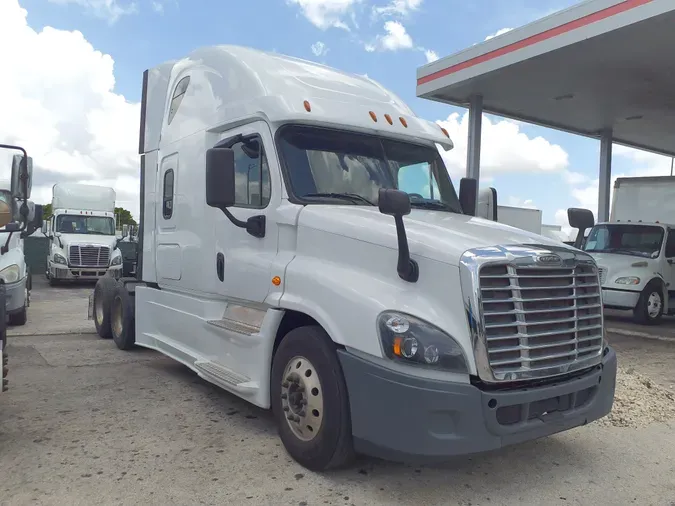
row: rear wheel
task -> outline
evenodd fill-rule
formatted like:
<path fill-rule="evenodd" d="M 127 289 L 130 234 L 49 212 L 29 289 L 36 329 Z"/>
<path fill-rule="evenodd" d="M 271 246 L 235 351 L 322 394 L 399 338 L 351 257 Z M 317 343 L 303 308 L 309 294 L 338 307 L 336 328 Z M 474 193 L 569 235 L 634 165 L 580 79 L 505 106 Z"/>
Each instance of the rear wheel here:
<path fill-rule="evenodd" d="M 104 276 L 97 281 L 94 291 L 93 305 L 94 307 L 94 320 L 97 332 L 100 337 L 105 339 L 109 339 L 113 337 L 111 327 L 111 306 L 115 291 L 116 285 L 118 284 L 116 280 L 108 276 Z"/>
<path fill-rule="evenodd" d="M 346 466 L 354 457 L 347 389 L 333 342 L 324 330 L 317 326 L 304 326 L 290 331 L 282 340 L 273 359 L 271 379 L 271 397 L 272 409 L 277 422 L 280 437 L 288 453 L 299 463 L 310 470 L 317 471 Z"/>
<path fill-rule="evenodd" d="M 634 316 L 637 322 L 646 325 L 655 325 L 660 323 L 662 318 L 664 306 L 663 291 L 658 283 L 649 283 L 642 292 L 634 311 Z"/>
<path fill-rule="evenodd" d="M 112 301 L 111 310 L 111 327 L 113 340 L 119 349 L 124 350 L 128 350 L 134 347 L 135 343 L 135 326 L 134 299 L 125 286 L 121 283 L 117 283 L 115 289 Z"/>

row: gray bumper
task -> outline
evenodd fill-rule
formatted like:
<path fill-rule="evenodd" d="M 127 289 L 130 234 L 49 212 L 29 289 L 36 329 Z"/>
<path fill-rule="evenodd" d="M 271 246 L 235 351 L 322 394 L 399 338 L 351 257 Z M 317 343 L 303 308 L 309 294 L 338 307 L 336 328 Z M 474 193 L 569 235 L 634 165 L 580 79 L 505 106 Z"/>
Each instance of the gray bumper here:
<path fill-rule="evenodd" d="M 27 277 L 25 275 L 22 279 L 14 283 L 9 284 L 5 284 L 6 296 L 6 312 L 10 314 L 22 309 L 25 304 L 25 292 Z"/>
<path fill-rule="evenodd" d="M 68 267 L 61 264 L 51 263 L 49 274 L 51 278 L 58 280 L 96 280 L 104 276 L 109 275 L 117 278 L 121 277 L 122 269 L 122 264 L 109 267 L 90 268 L 88 267 Z"/>
<path fill-rule="evenodd" d="M 613 404 L 617 363 L 615 352 L 611 348 L 607 348 L 602 364 L 582 376 L 545 386 L 503 391 L 484 391 L 473 385 L 430 380 L 396 372 L 343 351 L 338 351 L 348 390 L 355 448 L 358 452 L 389 460 L 414 463 L 445 460 L 454 456 L 489 451 L 513 444 L 548 436 L 597 420 L 610 412 Z"/>
<path fill-rule="evenodd" d="M 634 291 L 609 289 L 603 288 L 602 291 L 602 296 L 603 306 L 607 308 L 626 309 L 632 309 L 636 307 L 641 292 Z"/>

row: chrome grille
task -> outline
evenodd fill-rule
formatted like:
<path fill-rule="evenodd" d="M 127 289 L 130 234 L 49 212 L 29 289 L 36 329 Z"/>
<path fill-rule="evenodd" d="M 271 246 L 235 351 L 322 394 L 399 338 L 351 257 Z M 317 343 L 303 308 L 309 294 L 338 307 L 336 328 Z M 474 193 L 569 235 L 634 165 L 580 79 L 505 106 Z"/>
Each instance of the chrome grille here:
<path fill-rule="evenodd" d="M 110 253 L 110 248 L 103 246 L 80 246 L 74 245 L 69 247 L 69 262 L 71 266 L 82 267 L 106 267 L 109 265 Z"/>
<path fill-rule="evenodd" d="M 603 267 L 598 267 L 599 281 L 601 285 L 604 284 L 606 278 L 607 272 L 607 268 Z"/>
<path fill-rule="evenodd" d="M 603 339 L 603 322 L 601 296 L 597 269 L 594 264 L 586 262 L 552 267 L 535 265 L 514 263 L 487 263 L 480 268 L 480 304 L 483 316 L 484 334 L 488 363 L 494 376 L 504 380 L 535 376 L 539 377 L 545 374 L 579 369 L 599 358 L 602 351 Z"/>

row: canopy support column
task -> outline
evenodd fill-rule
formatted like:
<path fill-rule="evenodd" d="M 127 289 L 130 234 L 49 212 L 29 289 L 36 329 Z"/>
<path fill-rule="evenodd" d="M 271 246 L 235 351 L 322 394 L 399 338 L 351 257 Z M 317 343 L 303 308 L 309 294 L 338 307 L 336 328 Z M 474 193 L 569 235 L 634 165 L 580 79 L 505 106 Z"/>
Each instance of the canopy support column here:
<path fill-rule="evenodd" d="M 610 129 L 602 132 L 600 140 L 600 152 L 598 200 L 598 212 L 597 217 L 598 221 L 609 221 L 610 203 L 611 180 L 612 144 L 613 131 Z"/>
<path fill-rule="evenodd" d="M 467 160 L 466 177 L 476 179 L 479 183 L 480 179 L 480 159 L 481 143 L 482 125 L 483 103 L 483 97 L 479 95 L 470 96 L 469 107 L 469 120 L 467 150 Z"/>

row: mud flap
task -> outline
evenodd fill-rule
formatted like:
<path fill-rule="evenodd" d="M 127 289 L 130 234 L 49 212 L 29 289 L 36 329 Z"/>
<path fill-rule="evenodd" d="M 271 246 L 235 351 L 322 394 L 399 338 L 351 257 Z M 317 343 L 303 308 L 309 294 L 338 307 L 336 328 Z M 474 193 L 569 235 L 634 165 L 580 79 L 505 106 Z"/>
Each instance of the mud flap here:
<path fill-rule="evenodd" d="M 94 297 L 94 293 L 93 292 L 89 295 L 88 302 L 88 320 L 93 320 Z"/>

